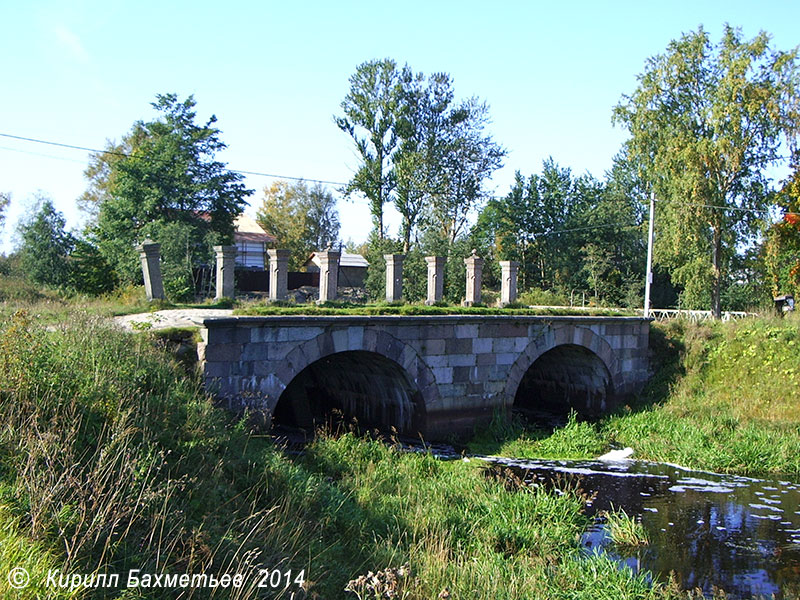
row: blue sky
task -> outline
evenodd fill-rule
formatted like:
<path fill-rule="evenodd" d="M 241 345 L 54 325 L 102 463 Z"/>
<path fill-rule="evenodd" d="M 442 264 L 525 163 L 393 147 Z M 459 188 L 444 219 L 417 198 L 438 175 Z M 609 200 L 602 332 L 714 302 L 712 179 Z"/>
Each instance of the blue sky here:
<path fill-rule="evenodd" d="M 526 174 L 540 171 L 542 160 L 551 155 L 560 165 L 601 177 L 627 135 L 611 125 L 611 110 L 623 93 L 631 93 L 648 57 L 663 52 L 670 41 L 702 24 L 716 42 L 725 22 L 741 28 L 748 39 L 763 29 L 773 35 L 773 47 L 786 51 L 799 44 L 800 2 L 650 2 L 479 2 L 461 1 L 355 2 L 215 2 L 86 0 L 6 2 L 0 7 L 0 83 L 0 133 L 102 149 L 108 139 L 119 139 L 136 120 L 154 117 L 150 104 L 157 93 L 194 94 L 200 119 L 215 113 L 228 149 L 219 157 L 233 168 L 314 179 L 347 181 L 358 164 L 350 139 L 332 123 L 356 66 L 368 59 L 390 57 L 425 73 L 444 71 L 452 75 L 457 97 L 478 96 L 491 105 L 491 134 L 509 153 L 489 187 L 496 194 L 506 194 L 516 169 Z M 39 192 L 52 198 L 74 228 L 82 222 L 74 200 L 84 191 L 87 153 L 0 137 L 0 190 L 13 194 L 1 249 L 9 250 L 15 221 L 29 209 L 32 197 Z M 370 226 L 367 202 L 356 199 L 339 203 L 343 238 L 362 242 Z M 253 211 L 269 178 L 249 177 Z"/>

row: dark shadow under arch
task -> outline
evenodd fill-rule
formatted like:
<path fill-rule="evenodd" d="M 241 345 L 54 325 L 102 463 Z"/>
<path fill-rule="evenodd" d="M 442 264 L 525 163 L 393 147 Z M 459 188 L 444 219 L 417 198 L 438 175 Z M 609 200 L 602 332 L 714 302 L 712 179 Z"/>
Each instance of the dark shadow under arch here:
<path fill-rule="evenodd" d="M 273 414 L 273 421 L 279 424 L 311 429 L 329 422 L 332 414 L 338 411 L 347 419 L 355 418 L 360 426 L 387 430 L 393 427 L 400 433 L 414 435 L 421 429 L 422 402 L 420 394 L 402 367 L 393 361 L 375 352 L 361 351 L 347 351 L 327 355 L 311 363 L 295 376 L 280 396 Z"/>
<path fill-rule="evenodd" d="M 591 418 L 600 416 L 608 407 L 614 395 L 612 377 L 604 363 L 598 355 L 585 347 L 573 344 L 563 344 L 555 347 L 544 353 L 535 360 L 524 374 L 515 394 L 514 408 L 531 414 L 542 413 L 559 416 L 566 416 L 572 409 L 581 417 Z"/>

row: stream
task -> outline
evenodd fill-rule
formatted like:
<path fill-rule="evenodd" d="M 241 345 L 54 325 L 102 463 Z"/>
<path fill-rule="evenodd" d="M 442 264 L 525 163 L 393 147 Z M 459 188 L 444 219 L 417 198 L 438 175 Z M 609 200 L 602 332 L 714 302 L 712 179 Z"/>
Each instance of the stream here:
<path fill-rule="evenodd" d="M 672 571 L 683 589 L 701 588 L 707 597 L 717 588 L 724 590 L 732 598 L 795 598 L 800 596 L 800 485 L 780 479 L 761 479 L 690 470 L 674 465 L 633 460 L 613 461 L 577 461 L 527 460 L 486 457 L 490 464 L 509 468 L 529 485 L 544 485 L 558 489 L 579 487 L 585 492 L 595 496 L 585 510 L 596 519 L 581 540 L 586 552 L 604 552 L 636 571 L 648 570 L 665 582 Z M 651 543 L 622 554 L 609 540 L 600 511 L 620 509 L 640 519 Z"/>
<path fill-rule="evenodd" d="M 690 470 L 676 465 L 636 460 L 605 461 L 597 460 L 536 460 L 470 455 L 469 460 L 483 460 L 490 467 L 507 468 L 527 484 L 562 490 L 579 488 L 593 499 L 586 504 L 586 513 L 595 520 L 582 536 L 581 543 L 586 553 L 603 552 L 636 572 L 648 571 L 664 582 L 673 574 L 682 589 L 700 589 L 710 598 L 716 589 L 723 589 L 731 599 L 770 598 L 781 600 L 800 597 L 800 484 L 781 479 L 757 478 Z M 647 532 L 650 543 L 624 553 L 612 543 L 605 529 L 602 511 L 621 509 L 641 522 Z M 443 460 L 463 459 L 463 455 L 450 446 L 442 444 L 420 445 L 419 440 L 401 439 L 399 444 L 408 452 L 428 452 Z M 284 433 L 283 442 L 299 454 L 307 439 Z"/>

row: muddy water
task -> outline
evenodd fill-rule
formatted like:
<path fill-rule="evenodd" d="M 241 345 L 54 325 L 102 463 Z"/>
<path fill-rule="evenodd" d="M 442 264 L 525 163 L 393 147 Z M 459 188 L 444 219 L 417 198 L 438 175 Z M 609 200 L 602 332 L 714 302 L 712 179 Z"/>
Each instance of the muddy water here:
<path fill-rule="evenodd" d="M 773 597 L 780 599 L 800 597 L 800 485 L 785 480 L 759 479 L 687 470 L 677 466 L 639 461 L 602 462 L 598 461 L 563 461 L 492 459 L 493 464 L 511 467 L 516 474 L 532 485 L 546 485 L 561 489 L 577 486 L 594 497 L 586 511 L 596 517 L 594 526 L 584 534 L 582 542 L 587 552 L 605 552 L 636 571 L 648 570 L 664 581 L 672 571 L 684 589 L 701 588 L 709 597 L 715 588 L 724 589 L 732 598 Z M 649 535 L 650 545 L 624 554 L 611 544 L 598 512 L 611 509 L 612 505 L 640 518 Z"/>

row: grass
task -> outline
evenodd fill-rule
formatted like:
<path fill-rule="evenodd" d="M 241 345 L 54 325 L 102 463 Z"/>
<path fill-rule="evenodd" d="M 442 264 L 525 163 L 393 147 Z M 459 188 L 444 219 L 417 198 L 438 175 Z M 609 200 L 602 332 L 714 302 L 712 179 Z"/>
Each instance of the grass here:
<path fill-rule="evenodd" d="M 19 598 L 35 598 L 50 567 L 69 573 L 124 573 L 133 568 L 149 573 L 213 572 L 243 573 L 247 585 L 237 590 L 217 590 L 214 598 L 242 599 L 271 597 L 256 587 L 260 568 L 305 571 L 307 598 L 376 597 L 366 585 L 370 571 L 396 598 L 425 599 L 441 597 L 490 599 L 543 598 L 669 598 L 678 592 L 625 569 L 605 557 L 583 557 L 578 541 L 588 522 L 580 496 L 516 487 L 486 476 L 477 462 L 444 462 L 353 435 L 321 436 L 302 457 L 287 457 L 267 439 L 249 430 L 246 419 L 236 420 L 213 406 L 198 384 L 152 336 L 132 335 L 107 327 L 103 319 L 83 313 L 54 328 L 49 319 L 20 311 L 0 323 L 0 581 L 12 566 L 29 566 L 33 583 Z M 143 588 L 136 590 L 85 589 L 48 598 L 173 598 L 175 590 Z M 198 589 L 192 598 L 206 598 L 211 594 Z M 288 598 L 295 585 L 274 597 Z"/>
<path fill-rule="evenodd" d="M 318 315 L 322 316 L 341 315 L 405 315 L 409 316 L 426 315 L 505 315 L 536 316 L 540 315 L 551 316 L 569 315 L 578 316 L 635 316 L 634 312 L 623 309 L 581 309 L 559 308 L 537 308 L 511 307 L 503 308 L 474 306 L 470 307 L 439 305 L 429 306 L 422 304 L 392 304 L 388 303 L 365 305 L 336 302 L 330 302 L 323 305 L 299 305 L 247 304 L 234 310 L 234 314 L 263 316 L 282 315 Z"/>
<path fill-rule="evenodd" d="M 613 544 L 622 548 L 632 548 L 649 545 L 649 539 L 646 531 L 639 520 L 629 515 L 621 508 L 614 510 L 612 506 L 612 511 L 607 511 L 602 514 L 605 521 L 605 528 Z"/>
<path fill-rule="evenodd" d="M 796 317 L 751 319 L 724 323 L 694 324 L 679 321 L 651 327 L 651 353 L 654 358 L 655 374 L 638 401 L 596 422 L 580 422 L 572 417 L 565 427 L 547 431 L 525 428 L 519 425 L 497 427 L 478 435 L 469 446 L 472 451 L 533 458 L 592 458 L 615 447 L 634 447 L 636 458 L 678 463 L 688 467 L 740 474 L 781 474 L 796 477 L 800 474 L 800 331 Z"/>

